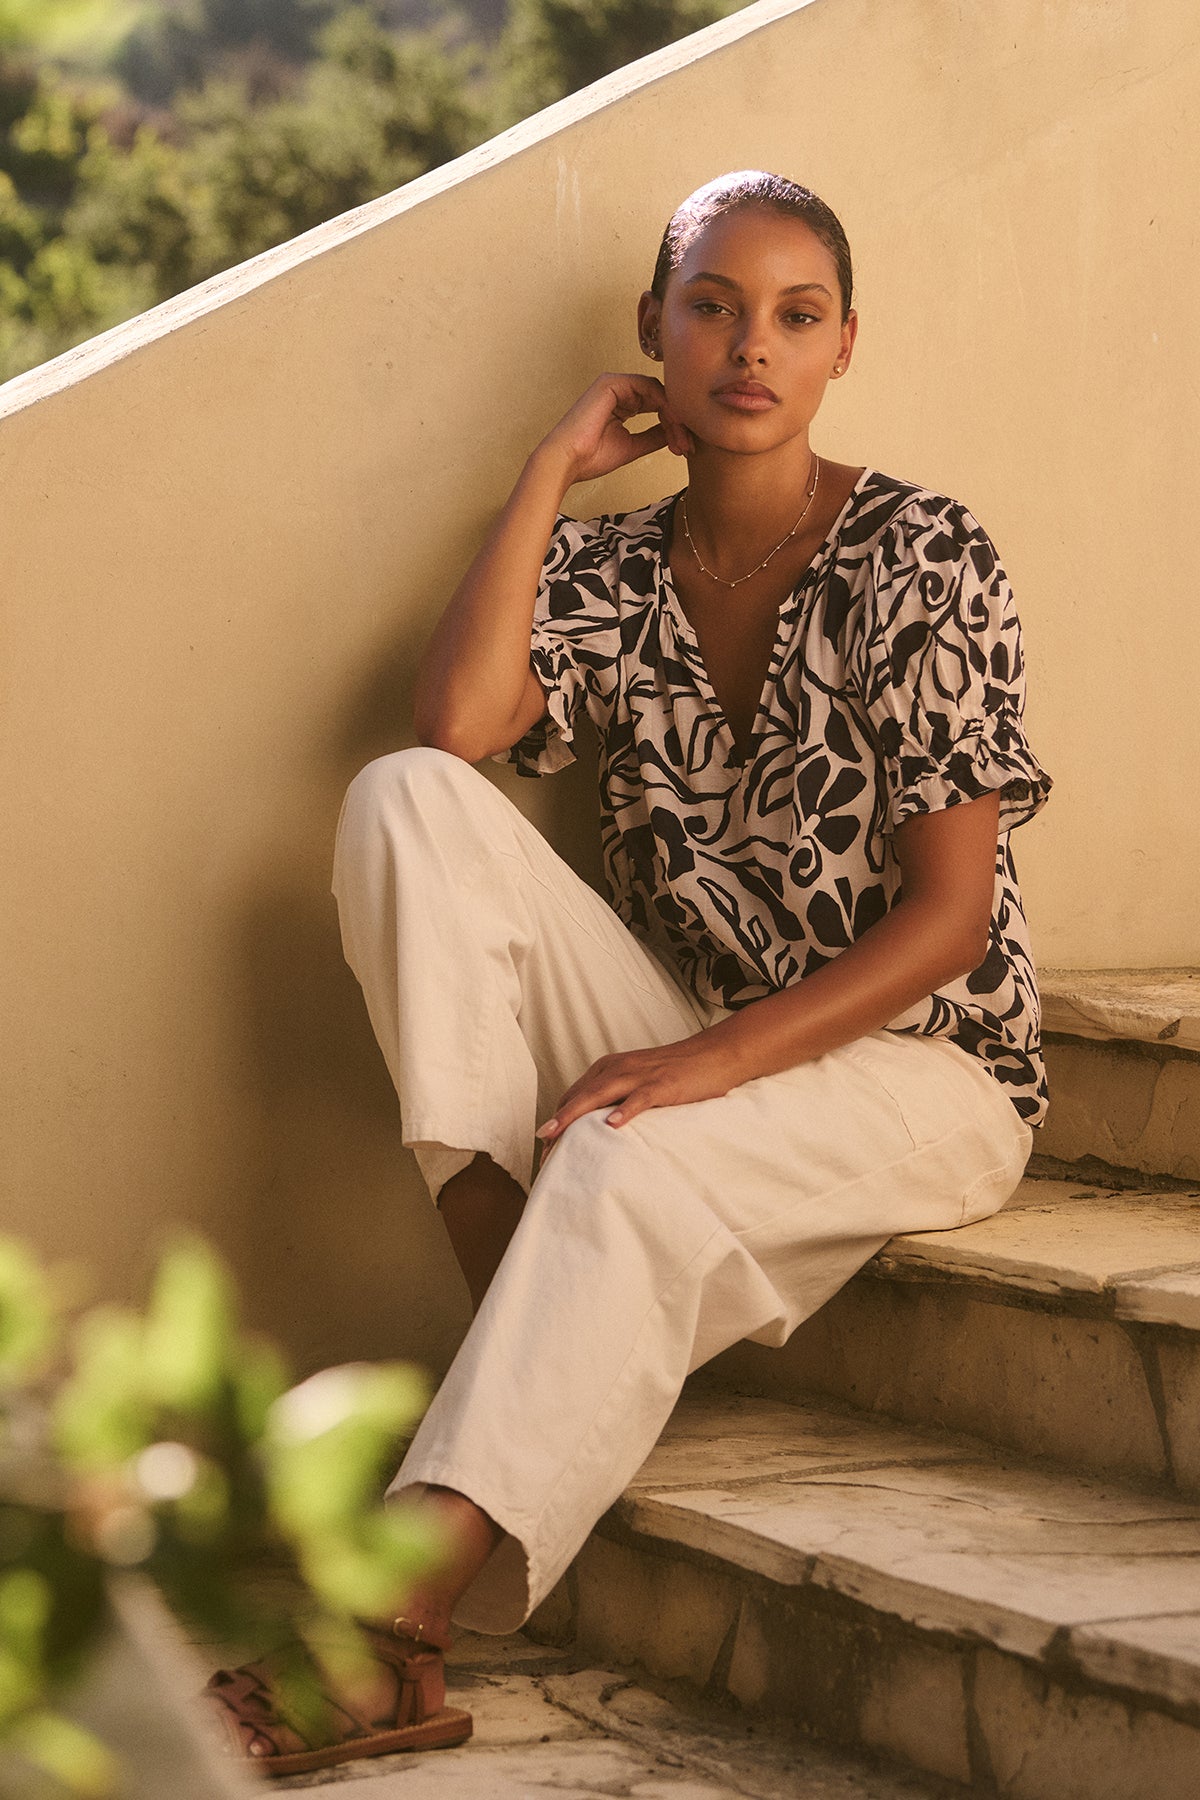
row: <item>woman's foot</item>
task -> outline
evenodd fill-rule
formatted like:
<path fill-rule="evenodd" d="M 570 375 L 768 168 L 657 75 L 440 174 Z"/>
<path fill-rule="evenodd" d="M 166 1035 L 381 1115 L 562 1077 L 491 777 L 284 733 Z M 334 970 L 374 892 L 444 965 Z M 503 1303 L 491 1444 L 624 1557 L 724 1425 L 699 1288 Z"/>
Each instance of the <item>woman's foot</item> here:
<path fill-rule="evenodd" d="M 352 1692 L 321 1687 L 316 1707 L 297 1702 L 296 1678 L 304 1654 L 290 1647 L 234 1670 L 219 1670 L 208 1682 L 204 1695 L 216 1709 L 229 1753 L 253 1762 L 260 1771 L 274 1775 L 301 1773 L 361 1757 L 458 1745 L 472 1734 L 471 1714 L 446 1706 L 442 1647 L 430 1642 L 424 1627 L 414 1623 L 413 1635 L 401 1636 L 384 1626 L 361 1626 L 378 1678 Z"/>
<path fill-rule="evenodd" d="M 314 1662 L 302 1645 L 292 1645 L 258 1661 L 215 1673 L 205 1688 L 206 1699 L 216 1706 L 228 1749 L 271 1775 L 299 1773 L 353 1759 L 407 1749 L 429 1749 L 461 1743 L 471 1735 L 472 1719 L 467 1711 L 446 1707 L 443 1656 L 451 1644 L 451 1612 L 503 1535 L 499 1526 L 470 1499 L 453 1489 L 426 1487 L 424 1501 L 443 1527 L 448 1551 L 434 1579 L 405 1602 L 405 1612 L 398 1619 L 359 1623 L 373 1665 L 367 1681 L 358 1680 L 352 1692 L 322 1681 L 313 1694 Z"/>

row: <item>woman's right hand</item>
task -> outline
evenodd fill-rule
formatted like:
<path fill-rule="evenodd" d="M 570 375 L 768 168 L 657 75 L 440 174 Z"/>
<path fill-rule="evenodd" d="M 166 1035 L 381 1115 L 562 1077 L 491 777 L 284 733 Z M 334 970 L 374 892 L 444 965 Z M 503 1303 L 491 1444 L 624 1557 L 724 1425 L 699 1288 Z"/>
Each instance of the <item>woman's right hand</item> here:
<path fill-rule="evenodd" d="M 597 378 L 540 444 L 538 450 L 564 459 L 572 483 L 598 478 L 663 447 L 680 456 L 689 454 L 694 447 L 690 432 L 669 413 L 665 389 L 656 378 L 634 373 L 607 373 Z M 659 423 L 635 432 L 626 429 L 626 420 L 649 413 L 659 414 Z"/>

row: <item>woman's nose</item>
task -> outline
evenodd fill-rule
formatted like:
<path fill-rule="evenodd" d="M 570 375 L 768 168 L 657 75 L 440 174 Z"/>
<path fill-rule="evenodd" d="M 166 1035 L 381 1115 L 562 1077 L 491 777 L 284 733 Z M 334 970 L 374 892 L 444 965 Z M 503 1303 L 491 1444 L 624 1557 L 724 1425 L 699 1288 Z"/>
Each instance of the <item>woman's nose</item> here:
<path fill-rule="evenodd" d="M 734 342 L 733 350 L 734 358 L 737 362 L 746 366 L 765 363 L 767 359 L 763 333 L 752 321 L 748 321 Z"/>

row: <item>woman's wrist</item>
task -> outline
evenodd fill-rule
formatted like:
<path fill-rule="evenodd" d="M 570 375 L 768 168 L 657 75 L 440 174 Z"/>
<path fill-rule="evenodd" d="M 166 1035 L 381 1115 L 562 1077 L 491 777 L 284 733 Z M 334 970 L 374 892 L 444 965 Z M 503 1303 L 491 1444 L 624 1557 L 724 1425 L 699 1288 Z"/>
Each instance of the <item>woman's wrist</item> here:
<path fill-rule="evenodd" d="M 560 501 L 579 478 L 572 457 L 564 446 L 554 443 L 552 437 L 547 437 L 533 450 L 527 459 L 523 473 L 539 485 L 544 484 L 557 491 L 557 496 Z"/>
<path fill-rule="evenodd" d="M 753 1016 L 760 1002 L 753 1002 L 708 1028 L 705 1036 L 715 1042 L 721 1054 L 736 1072 L 736 1086 L 763 1075 L 777 1072 L 781 1065 L 772 1060 L 772 1051 L 777 1051 L 777 1046 L 770 1041 L 774 1036 L 766 1019 L 758 1020 Z"/>

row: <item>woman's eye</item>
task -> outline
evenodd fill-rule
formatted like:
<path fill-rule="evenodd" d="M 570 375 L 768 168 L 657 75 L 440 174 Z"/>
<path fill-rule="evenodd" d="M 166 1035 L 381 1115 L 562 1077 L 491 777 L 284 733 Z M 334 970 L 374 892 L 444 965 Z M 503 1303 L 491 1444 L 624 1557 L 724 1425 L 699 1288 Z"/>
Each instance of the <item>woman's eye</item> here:
<path fill-rule="evenodd" d="M 805 312 L 794 312 L 787 315 L 788 321 L 792 323 L 799 323 L 804 324 L 816 322 L 816 316 Z"/>
<path fill-rule="evenodd" d="M 695 303 L 695 310 L 706 315 L 726 310 L 720 303 L 709 300 L 702 300 Z"/>

